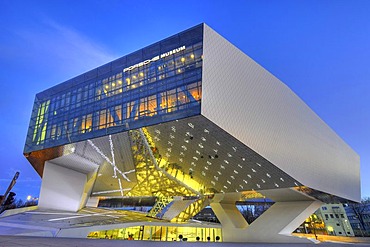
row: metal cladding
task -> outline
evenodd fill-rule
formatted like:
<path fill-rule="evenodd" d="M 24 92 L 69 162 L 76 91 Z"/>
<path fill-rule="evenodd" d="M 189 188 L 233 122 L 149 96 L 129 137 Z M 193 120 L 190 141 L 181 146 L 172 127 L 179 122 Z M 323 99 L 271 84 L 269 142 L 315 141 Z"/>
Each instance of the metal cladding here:
<path fill-rule="evenodd" d="M 203 51 L 204 57 L 202 85 L 202 105 L 201 114 L 262 156 L 301 184 L 316 190 L 340 197 L 356 201 L 360 201 L 360 167 L 359 156 L 328 126 L 291 90 L 287 86 L 210 28 L 205 25 L 204 34 Z"/>
<path fill-rule="evenodd" d="M 37 95 L 25 147 L 25 155 L 41 176 L 45 161 L 71 156 L 75 162 L 77 156 L 98 166 L 95 182 L 91 190 L 91 195 L 112 197 L 127 196 L 199 196 L 220 193 L 255 191 L 288 188 L 293 188 L 322 200 L 329 201 L 336 197 L 356 201 L 360 199 L 359 156 L 315 114 L 307 105 L 284 84 L 238 49 L 207 26 L 202 24 L 107 64 L 45 91 Z"/>

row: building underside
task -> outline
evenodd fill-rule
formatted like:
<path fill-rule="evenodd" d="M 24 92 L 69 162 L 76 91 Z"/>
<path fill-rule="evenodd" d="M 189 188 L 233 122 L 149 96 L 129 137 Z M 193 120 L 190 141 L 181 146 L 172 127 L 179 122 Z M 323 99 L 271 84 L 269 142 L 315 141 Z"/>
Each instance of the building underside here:
<path fill-rule="evenodd" d="M 100 198 L 145 197 L 157 197 L 156 203 L 147 216 L 156 219 L 161 219 L 174 223 L 185 223 L 207 206 L 211 206 L 224 228 L 223 241 L 268 241 L 257 233 L 269 228 L 269 232 L 280 237 L 272 238 L 272 242 L 281 241 L 295 241 L 279 235 L 288 235 L 293 231 L 324 201 L 334 201 L 327 194 L 307 188 L 285 173 L 203 116 L 196 116 L 187 118 L 80 142 L 47 150 L 35 151 L 28 158 L 38 163 L 45 162 L 43 184 L 40 195 L 39 209 L 56 209 L 64 211 L 79 211 L 83 205 L 96 206 Z M 249 226 L 236 207 L 235 202 L 257 198 L 271 198 L 275 203 L 261 218 Z M 46 157 L 46 152 L 57 154 L 44 161 L 33 157 Z M 138 225 L 147 223 L 141 218 Z M 78 180 L 70 172 L 78 174 Z M 266 222 L 276 222 L 266 226 Z M 293 238 L 299 242 L 303 239 Z"/>

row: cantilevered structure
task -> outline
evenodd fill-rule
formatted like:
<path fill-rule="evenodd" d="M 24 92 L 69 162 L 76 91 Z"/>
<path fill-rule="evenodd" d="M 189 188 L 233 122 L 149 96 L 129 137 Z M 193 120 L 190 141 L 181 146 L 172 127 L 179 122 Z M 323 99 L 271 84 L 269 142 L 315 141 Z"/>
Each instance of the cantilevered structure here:
<path fill-rule="evenodd" d="M 71 79 L 36 95 L 25 147 L 24 154 L 42 178 L 39 209 L 50 210 L 78 211 L 86 206 L 96 206 L 99 198 L 156 196 L 158 201 L 148 216 L 175 222 L 185 222 L 204 207 L 210 204 L 221 223 L 223 241 L 242 241 L 291 242 L 299 239 L 287 236 L 323 203 L 344 200 L 359 201 L 360 194 L 359 156 L 295 94 L 288 87 L 229 42 L 206 25 L 201 24 Z M 235 201 L 244 200 L 253 197 L 268 197 L 276 203 L 249 226 L 235 206 Z"/>

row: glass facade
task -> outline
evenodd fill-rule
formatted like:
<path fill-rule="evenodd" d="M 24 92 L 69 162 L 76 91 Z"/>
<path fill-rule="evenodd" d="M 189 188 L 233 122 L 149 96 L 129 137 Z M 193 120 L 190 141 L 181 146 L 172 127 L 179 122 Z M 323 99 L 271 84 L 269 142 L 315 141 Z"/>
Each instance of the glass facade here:
<path fill-rule="evenodd" d="M 117 229 L 90 232 L 87 237 L 89 238 L 108 239 L 136 240 L 164 241 L 180 241 L 180 239 L 186 239 L 186 241 L 193 242 L 199 241 L 204 242 L 222 242 L 222 232 L 221 228 L 199 227 L 189 227 L 167 226 L 135 226 L 132 227 Z"/>
<path fill-rule="evenodd" d="M 190 29 L 95 69 L 40 93 L 36 96 L 25 146 L 24 153 L 62 145 L 120 132 L 200 114 L 202 66 L 202 50 L 203 26 L 199 25 Z"/>

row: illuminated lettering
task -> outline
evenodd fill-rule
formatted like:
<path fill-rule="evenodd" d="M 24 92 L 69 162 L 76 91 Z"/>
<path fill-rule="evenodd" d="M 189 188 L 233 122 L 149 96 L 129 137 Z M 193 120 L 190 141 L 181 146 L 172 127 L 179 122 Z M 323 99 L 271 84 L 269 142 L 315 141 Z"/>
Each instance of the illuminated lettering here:
<path fill-rule="evenodd" d="M 171 55 L 179 52 L 183 50 L 185 50 L 185 46 L 184 46 L 174 49 L 171 51 L 161 54 L 161 56 L 159 57 L 164 58 Z"/>
<path fill-rule="evenodd" d="M 162 54 L 154 57 L 151 59 L 146 60 L 142 62 L 136 64 L 128 67 L 123 70 L 123 72 L 125 72 L 133 70 L 133 69 L 141 67 L 150 63 L 158 60 L 169 56 L 177 53 L 186 49 L 186 47 L 185 46 L 181 46 L 183 47 L 176 48 L 172 50 Z"/>

